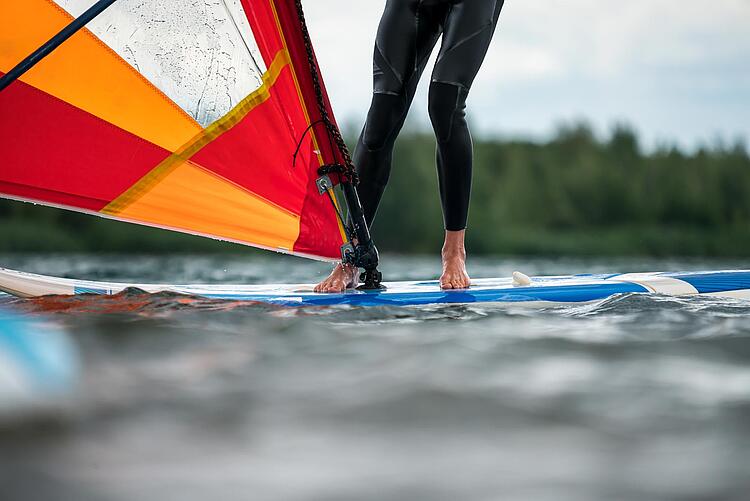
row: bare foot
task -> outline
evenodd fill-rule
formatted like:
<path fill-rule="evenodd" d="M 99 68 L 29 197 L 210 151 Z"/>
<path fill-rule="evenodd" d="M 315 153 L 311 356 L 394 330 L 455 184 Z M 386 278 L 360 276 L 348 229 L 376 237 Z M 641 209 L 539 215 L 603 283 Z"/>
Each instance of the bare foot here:
<path fill-rule="evenodd" d="M 348 288 L 353 288 L 358 284 L 359 278 L 359 270 L 351 265 L 347 264 L 338 264 L 324 281 L 315 286 L 314 292 L 323 293 L 340 293 L 344 291 Z"/>
<path fill-rule="evenodd" d="M 456 232 L 450 231 L 446 231 L 445 243 L 442 252 L 443 272 L 440 281 L 441 289 L 464 289 L 470 287 L 471 282 L 465 266 L 466 260 L 466 252 L 464 246 L 465 230 Z"/>

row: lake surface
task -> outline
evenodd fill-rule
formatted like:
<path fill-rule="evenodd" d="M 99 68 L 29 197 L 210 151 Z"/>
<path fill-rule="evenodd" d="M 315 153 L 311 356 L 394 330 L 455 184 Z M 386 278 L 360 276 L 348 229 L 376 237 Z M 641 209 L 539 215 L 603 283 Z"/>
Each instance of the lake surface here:
<path fill-rule="evenodd" d="M 9 306 L 64 327 L 79 345 L 84 369 L 77 393 L 54 416 L 30 416 L 0 424 L 0 499 L 5 500 L 452 500 L 746 500 L 750 491 L 750 304 L 725 299 L 618 296 L 597 304 L 537 310 L 473 306 L 439 306 L 427 308 L 286 308 L 167 295 L 126 294 L 115 298 L 91 297 L 24 302 L 0 295 L 0 306 Z M 0 266 L 60 276 L 110 281 L 231 283 L 310 282 L 323 276 L 328 266 L 280 257 L 229 257 L 37 256 L 0 256 Z M 509 276 L 515 269 L 531 275 L 554 274 L 748 268 L 748 263 L 718 261 L 513 259 L 472 260 L 470 270 L 475 277 Z M 389 280 L 434 279 L 440 266 L 436 259 L 385 256 L 383 270 Z"/>

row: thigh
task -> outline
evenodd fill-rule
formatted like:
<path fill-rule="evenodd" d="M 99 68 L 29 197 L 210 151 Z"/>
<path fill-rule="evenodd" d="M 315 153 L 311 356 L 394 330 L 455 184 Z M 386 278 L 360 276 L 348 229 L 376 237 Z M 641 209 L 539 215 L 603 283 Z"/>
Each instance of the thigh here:
<path fill-rule="evenodd" d="M 401 95 L 408 93 L 408 88 L 415 87 L 428 58 L 440 35 L 445 16 L 448 10 L 447 6 L 418 0 L 388 0 L 378 30 L 375 47 L 374 62 L 374 93 Z"/>
<path fill-rule="evenodd" d="M 452 4 L 444 23 L 443 41 L 433 73 L 432 80 L 439 82 L 459 85 L 467 89 L 470 88 L 484 60 L 495 30 L 504 1 L 500 0 L 456 0 Z"/>

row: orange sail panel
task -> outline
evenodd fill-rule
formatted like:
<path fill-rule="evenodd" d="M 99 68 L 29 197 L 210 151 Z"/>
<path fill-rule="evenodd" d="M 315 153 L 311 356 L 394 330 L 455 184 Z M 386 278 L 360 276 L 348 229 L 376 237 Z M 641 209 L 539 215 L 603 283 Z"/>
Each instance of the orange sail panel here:
<path fill-rule="evenodd" d="M 331 198 L 320 194 L 316 185 L 319 166 L 339 160 L 328 140 L 318 141 L 315 128 L 306 130 L 321 118 L 294 0 L 226 0 L 203 5 L 187 0 L 144 2 L 119 0 L 0 93 L 0 196 L 81 211 L 130 222 L 159 227 L 323 260 L 337 260 L 346 239 Z M 4 74 L 88 8 L 93 0 L 26 0 L 0 3 L 0 18 L 5 22 L 0 34 L 0 75 Z M 324 89 L 323 104 L 332 112 Z"/>

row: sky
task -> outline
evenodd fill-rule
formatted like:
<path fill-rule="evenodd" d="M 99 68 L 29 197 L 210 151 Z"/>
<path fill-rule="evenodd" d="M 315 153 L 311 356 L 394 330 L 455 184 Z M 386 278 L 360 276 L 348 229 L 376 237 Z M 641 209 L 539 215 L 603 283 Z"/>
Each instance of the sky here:
<path fill-rule="evenodd" d="M 721 140 L 730 143 L 750 140 L 750 0 L 714 0 L 710 2 L 675 0 L 506 0 L 495 39 L 469 97 L 468 113 L 475 135 L 545 139 L 561 124 L 585 120 L 593 125 L 598 134 L 605 134 L 617 123 L 628 123 L 638 131 L 646 148 L 669 143 L 692 149 Z M 386 0 L 309 0 L 304 3 L 308 22 L 337 118 L 346 127 L 360 128 L 369 105 L 372 88 L 372 54 L 376 30 Z M 427 111 L 428 67 L 409 119 L 411 124 L 428 126 Z"/>

